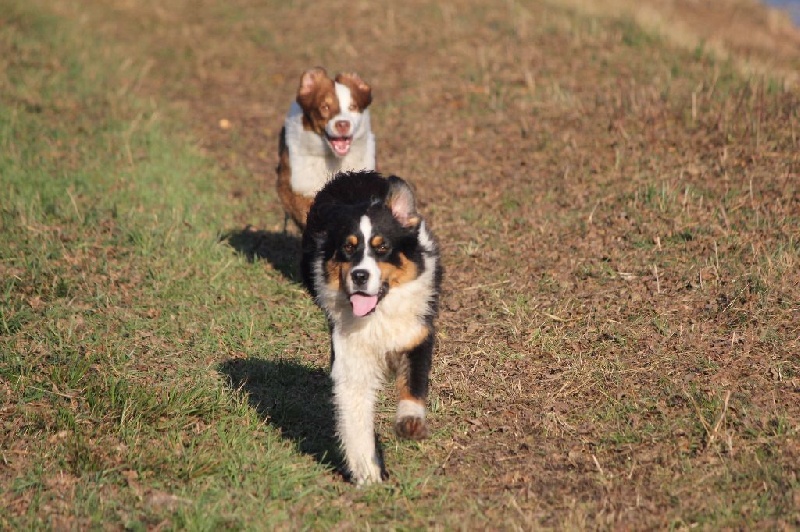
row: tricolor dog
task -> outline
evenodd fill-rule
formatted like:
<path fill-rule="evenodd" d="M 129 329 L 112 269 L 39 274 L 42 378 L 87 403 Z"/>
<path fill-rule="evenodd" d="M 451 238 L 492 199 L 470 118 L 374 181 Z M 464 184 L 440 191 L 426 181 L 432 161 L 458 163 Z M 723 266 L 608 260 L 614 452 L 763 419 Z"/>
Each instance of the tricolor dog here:
<path fill-rule="evenodd" d="M 371 87 L 354 73 L 341 73 L 331 80 L 323 68 L 319 67 L 304 72 L 301 78 L 296 97 L 290 108 L 281 133 L 279 148 L 279 164 L 277 168 L 277 191 L 287 217 L 291 217 L 301 229 L 305 226 L 307 214 L 315 195 L 334 174 L 343 170 L 375 170 L 375 139 L 372 132 L 368 107 L 372 100 Z"/>
<path fill-rule="evenodd" d="M 385 478 L 385 470 L 377 451 L 374 427 L 374 411 L 376 396 L 387 375 L 394 375 L 398 399 L 395 427 L 398 436 L 411 439 L 426 438 L 426 403 L 435 333 L 434 325 L 442 275 L 437 244 L 427 225 L 416 209 L 414 192 L 405 181 L 395 176 L 385 178 L 375 172 L 348 172 L 338 174 L 318 193 L 309 213 L 302 241 L 301 271 L 304 284 L 316 302 L 326 313 L 331 332 L 333 397 L 337 430 L 352 481 L 359 485 L 378 482 Z"/>

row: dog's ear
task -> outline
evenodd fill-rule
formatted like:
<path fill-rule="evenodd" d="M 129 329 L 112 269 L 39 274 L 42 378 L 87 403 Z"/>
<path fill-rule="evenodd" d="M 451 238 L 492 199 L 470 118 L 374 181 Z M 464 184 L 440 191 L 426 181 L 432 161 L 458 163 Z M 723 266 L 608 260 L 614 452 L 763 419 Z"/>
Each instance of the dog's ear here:
<path fill-rule="evenodd" d="M 346 86 L 350 89 L 352 97 L 359 109 L 363 111 L 365 109 L 369 106 L 372 100 L 371 88 L 357 73 L 340 73 L 336 75 L 335 81 Z"/>
<path fill-rule="evenodd" d="M 297 101 L 302 105 L 304 100 L 305 101 L 309 99 L 319 86 L 321 81 L 327 78 L 327 73 L 325 69 L 321 67 L 316 67 L 305 71 L 302 75 L 297 94 Z"/>
<path fill-rule="evenodd" d="M 403 227 L 412 228 L 417 226 L 421 223 L 421 218 L 416 211 L 415 198 L 413 191 L 408 183 L 400 178 L 395 176 L 388 177 L 389 185 L 389 190 L 387 194 L 386 203 L 395 218 Z"/>

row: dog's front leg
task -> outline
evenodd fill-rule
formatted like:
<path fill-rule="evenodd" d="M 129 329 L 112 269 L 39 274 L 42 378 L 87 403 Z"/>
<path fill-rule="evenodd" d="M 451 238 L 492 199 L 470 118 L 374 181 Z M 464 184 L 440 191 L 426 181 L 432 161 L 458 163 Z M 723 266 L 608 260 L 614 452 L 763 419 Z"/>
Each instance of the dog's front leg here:
<path fill-rule="evenodd" d="M 407 353 L 397 369 L 396 383 L 399 399 L 395 423 L 395 431 L 399 437 L 416 440 L 425 439 L 428 435 L 428 430 L 425 419 L 428 386 L 434 340 L 434 333 L 432 328 L 423 341 Z"/>
<path fill-rule="evenodd" d="M 331 371 L 338 435 L 340 439 L 346 464 L 353 482 L 359 485 L 381 482 L 383 469 L 380 458 L 377 452 L 374 428 L 374 409 L 377 391 L 380 385 L 380 374 L 361 353 L 343 349 L 334 333 L 334 358 Z"/>

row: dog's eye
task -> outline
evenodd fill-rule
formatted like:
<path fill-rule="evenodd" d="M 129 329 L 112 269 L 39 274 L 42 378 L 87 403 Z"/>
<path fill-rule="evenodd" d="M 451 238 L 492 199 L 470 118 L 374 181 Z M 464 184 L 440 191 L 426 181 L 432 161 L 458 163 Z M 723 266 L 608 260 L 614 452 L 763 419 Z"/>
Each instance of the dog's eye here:
<path fill-rule="evenodd" d="M 352 111 L 356 111 L 358 110 L 358 106 L 356 104 L 352 103 L 351 105 L 350 103 L 349 110 Z"/>
<path fill-rule="evenodd" d="M 329 110 L 329 105 L 324 103 L 322 105 L 321 103 L 320 109 L 323 113 L 327 113 Z"/>
<path fill-rule="evenodd" d="M 390 249 L 388 244 L 384 243 L 382 243 L 374 247 L 376 253 L 380 255 L 383 255 L 388 253 Z"/>
<path fill-rule="evenodd" d="M 356 249 L 356 246 L 352 243 L 346 243 L 342 248 L 345 254 L 350 255 L 354 253 Z"/>

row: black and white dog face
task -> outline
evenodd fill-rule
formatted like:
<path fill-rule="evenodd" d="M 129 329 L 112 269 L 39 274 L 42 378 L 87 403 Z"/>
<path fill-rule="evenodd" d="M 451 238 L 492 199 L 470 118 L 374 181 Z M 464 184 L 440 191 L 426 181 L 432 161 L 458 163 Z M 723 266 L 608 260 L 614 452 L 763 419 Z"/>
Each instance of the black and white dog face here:
<path fill-rule="evenodd" d="M 314 288 L 320 302 L 329 302 L 332 306 L 346 298 L 354 317 L 360 318 L 373 314 L 390 291 L 400 289 L 418 279 L 426 271 L 425 250 L 432 242 L 415 210 L 414 196 L 409 186 L 398 178 L 379 181 L 377 189 L 369 190 L 352 183 L 364 196 L 358 201 L 345 204 L 338 200 L 326 203 L 328 192 L 338 193 L 336 185 L 328 187 L 316 201 L 318 208 L 314 211 L 324 218 L 324 223 L 313 221 L 325 230 L 315 237 L 318 252 L 314 260 Z M 311 234 L 316 226 L 309 226 Z"/>
<path fill-rule="evenodd" d="M 325 265 L 328 275 L 328 289 L 341 290 L 350 302 L 354 316 L 363 317 L 373 312 L 390 289 L 412 281 L 418 277 L 421 267 L 417 241 L 418 227 L 403 227 L 385 205 L 379 203 L 370 207 L 367 212 L 351 222 L 345 231 L 332 236 L 337 248 Z"/>

